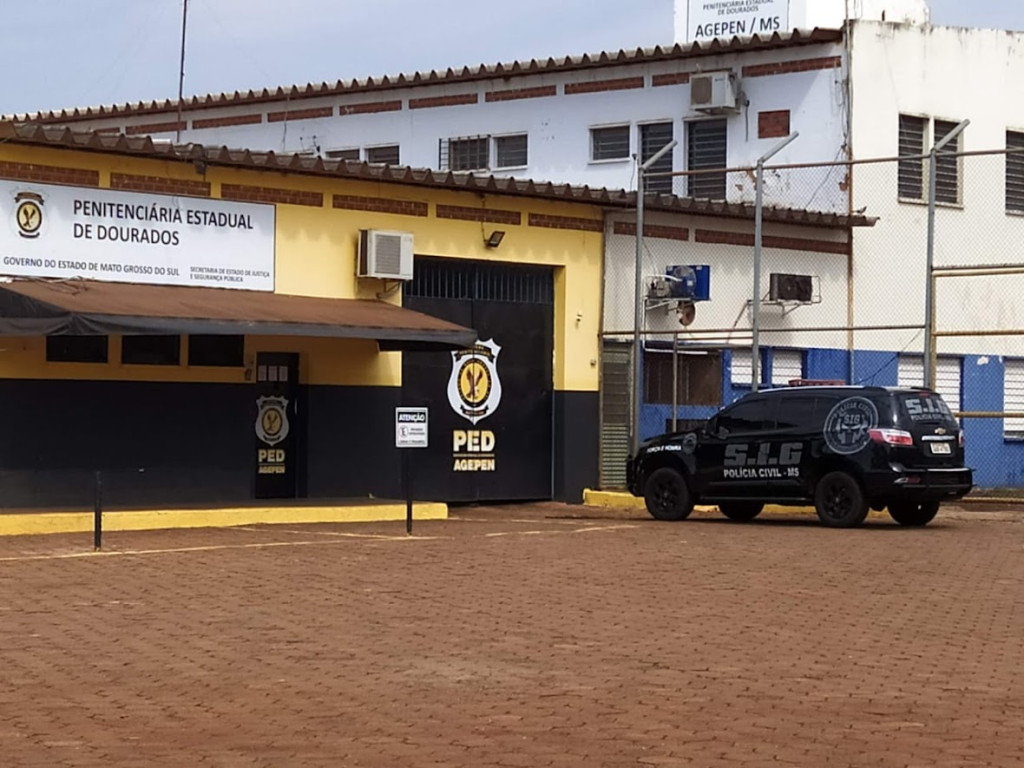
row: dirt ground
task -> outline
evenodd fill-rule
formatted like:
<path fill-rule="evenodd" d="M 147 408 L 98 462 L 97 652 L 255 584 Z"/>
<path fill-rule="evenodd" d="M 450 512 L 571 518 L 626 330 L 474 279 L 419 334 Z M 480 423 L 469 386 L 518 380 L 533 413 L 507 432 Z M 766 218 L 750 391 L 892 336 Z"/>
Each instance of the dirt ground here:
<path fill-rule="evenodd" d="M 807 516 L 773 516 L 746 526 L 701 513 L 685 523 L 659 523 L 635 513 L 546 505 L 457 509 L 452 520 L 420 524 L 408 539 L 402 523 L 107 534 L 104 553 L 93 555 L 90 535 L 0 539 L 0 766 L 106 766 L 110 767 L 503 766 L 1000 766 L 1024 765 L 1024 515 L 988 511 L 945 512 L 928 529 L 908 530 L 874 518 L 862 530 L 827 530 Z"/>

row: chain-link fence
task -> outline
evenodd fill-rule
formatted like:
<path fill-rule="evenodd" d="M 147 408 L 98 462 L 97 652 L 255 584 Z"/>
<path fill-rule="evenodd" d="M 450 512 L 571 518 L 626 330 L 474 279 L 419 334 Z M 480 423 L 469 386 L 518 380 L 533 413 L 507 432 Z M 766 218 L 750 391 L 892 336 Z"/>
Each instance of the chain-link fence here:
<path fill-rule="evenodd" d="M 643 237 L 638 238 L 636 213 L 612 214 L 608 223 L 603 344 L 601 477 L 604 487 L 622 487 L 625 462 L 634 441 L 700 424 L 720 408 L 750 390 L 807 381 L 886 386 L 932 386 L 959 417 L 979 492 L 1024 493 L 1024 301 L 1024 153 L 1017 149 L 978 153 L 948 152 L 888 159 L 763 167 L 761 215 L 757 215 L 757 167 L 648 175 Z M 672 204 L 651 194 L 670 190 L 684 199 Z M 641 280 L 638 293 L 635 281 L 638 249 Z"/>

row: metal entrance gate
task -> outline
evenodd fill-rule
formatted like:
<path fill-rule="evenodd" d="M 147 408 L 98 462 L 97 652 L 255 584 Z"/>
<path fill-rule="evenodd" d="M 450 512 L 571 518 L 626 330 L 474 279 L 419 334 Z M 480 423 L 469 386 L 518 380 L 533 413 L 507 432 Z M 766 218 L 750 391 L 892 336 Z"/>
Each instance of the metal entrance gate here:
<path fill-rule="evenodd" d="M 403 360 L 403 404 L 430 407 L 430 448 L 413 455 L 412 484 L 417 497 L 448 501 L 552 499 L 553 493 L 552 428 L 552 372 L 554 305 L 553 274 L 549 268 L 416 257 L 415 279 L 405 287 L 403 305 L 478 330 L 479 340 L 475 349 L 448 353 L 405 353 Z"/>

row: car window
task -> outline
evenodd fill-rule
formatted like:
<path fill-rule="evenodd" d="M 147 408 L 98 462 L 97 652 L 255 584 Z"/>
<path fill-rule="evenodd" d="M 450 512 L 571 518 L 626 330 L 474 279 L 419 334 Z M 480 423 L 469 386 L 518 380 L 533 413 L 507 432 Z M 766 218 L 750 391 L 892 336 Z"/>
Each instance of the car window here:
<path fill-rule="evenodd" d="M 914 424 L 923 423 L 948 425 L 956 428 L 957 423 L 947 405 L 938 394 L 923 391 L 916 393 L 905 393 L 898 396 L 902 411 Z"/>
<path fill-rule="evenodd" d="M 736 434 L 760 431 L 774 428 L 774 420 L 771 413 L 772 407 L 767 398 L 746 398 L 720 414 L 717 420 L 717 426 L 720 435 L 725 436 Z"/>
<path fill-rule="evenodd" d="M 781 430 L 793 430 L 797 429 L 810 430 L 819 429 L 830 402 L 821 396 L 798 394 L 781 397 L 776 414 L 777 427 Z"/>

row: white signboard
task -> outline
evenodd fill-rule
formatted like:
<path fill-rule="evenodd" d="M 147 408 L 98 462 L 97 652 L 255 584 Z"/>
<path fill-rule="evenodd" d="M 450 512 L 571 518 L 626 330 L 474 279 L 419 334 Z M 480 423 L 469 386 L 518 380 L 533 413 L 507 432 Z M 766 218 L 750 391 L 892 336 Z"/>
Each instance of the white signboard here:
<path fill-rule="evenodd" d="M 428 408 L 422 407 L 398 407 L 396 411 L 396 448 L 428 448 Z"/>
<path fill-rule="evenodd" d="M 275 210 L 273 206 L 203 199 L 18 182 L 0 181 L 0 275 L 92 280 L 273 291 L 275 256 Z"/>
<path fill-rule="evenodd" d="M 687 42 L 703 42 L 717 39 L 757 35 L 770 36 L 776 32 L 783 33 L 789 30 L 789 0 L 688 0 L 687 33 Z"/>

